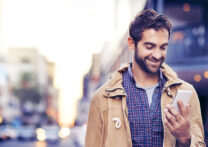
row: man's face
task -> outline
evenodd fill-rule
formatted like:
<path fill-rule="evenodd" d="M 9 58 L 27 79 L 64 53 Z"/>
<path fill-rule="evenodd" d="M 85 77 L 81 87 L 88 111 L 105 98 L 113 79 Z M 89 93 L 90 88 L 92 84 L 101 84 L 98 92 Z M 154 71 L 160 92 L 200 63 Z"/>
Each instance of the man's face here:
<path fill-rule="evenodd" d="M 153 29 L 148 29 L 143 32 L 142 39 L 137 43 L 137 47 L 135 49 L 135 53 L 134 57 L 136 62 L 140 68 L 144 71 L 149 74 L 154 74 L 158 73 L 159 69 L 160 68 L 162 63 L 164 62 L 166 55 L 168 43 L 169 34 L 167 30 L 165 29 L 157 30 L 157 31 Z"/>

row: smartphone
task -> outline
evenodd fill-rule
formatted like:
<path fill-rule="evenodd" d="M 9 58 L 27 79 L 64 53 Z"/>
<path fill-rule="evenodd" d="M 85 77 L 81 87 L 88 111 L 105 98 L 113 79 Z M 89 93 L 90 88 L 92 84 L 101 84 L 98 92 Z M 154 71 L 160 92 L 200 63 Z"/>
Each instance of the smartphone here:
<path fill-rule="evenodd" d="M 180 113 L 181 113 L 177 103 L 178 100 L 181 100 L 184 105 L 184 106 L 188 104 L 189 101 L 192 94 L 192 91 L 190 90 L 178 90 L 177 94 L 174 99 L 171 105 Z"/>

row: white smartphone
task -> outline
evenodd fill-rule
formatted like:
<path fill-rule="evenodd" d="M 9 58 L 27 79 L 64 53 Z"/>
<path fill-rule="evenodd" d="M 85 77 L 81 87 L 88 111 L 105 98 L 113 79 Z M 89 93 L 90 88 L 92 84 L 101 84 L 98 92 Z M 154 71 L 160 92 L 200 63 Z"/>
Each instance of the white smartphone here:
<path fill-rule="evenodd" d="M 192 94 L 192 91 L 190 90 L 178 90 L 177 94 L 174 99 L 172 103 L 170 104 L 177 110 L 180 114 L 180 112 L 177 102 L 179 100 L 181 100 L 184 105 L 184 106 L 188 104 L 189 101 Z"/>

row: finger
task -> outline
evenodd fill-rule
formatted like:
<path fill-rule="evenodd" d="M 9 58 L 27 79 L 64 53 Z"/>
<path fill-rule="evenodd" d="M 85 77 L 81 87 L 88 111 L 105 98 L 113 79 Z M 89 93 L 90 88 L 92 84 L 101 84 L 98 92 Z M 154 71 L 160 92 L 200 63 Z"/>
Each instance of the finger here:
<path fill-rule="evenodd" d="M 182 116 L 185 117 L 187 116 L 187 111 L 184 105 L 181 100 L 178 100 L 177 103 Z"/>
<path fill-rule="evenodd" d="M 168 120 L 165 114 L 164 117 L 164 123 L 172 133 L 173 127 L 169 121 Z"/>
<path fill-rule="evenodd" d="M 165 108 L 164 111 L 166 118 L 169 123 L 171 123 L 172 126 L 175 126 L 177 122 L 176 123 L 176 118 L 171 114 L 167 108 Z"/>
<path fill-rule="evenodd" d="M 177 110 L 173 108 L 169 103 L 167 106 L 166 104 L 166 107 L 169 111 L 175 118 L 178 122 L 179 121 L 181 120 L 181 116 Z"/>
<path fill-rule="evenodd" d="M 189 110 L 190 108 L 188 103 L 185 107 L 186 108 L 187 116 L 188 118 L 189 116 Z"/>

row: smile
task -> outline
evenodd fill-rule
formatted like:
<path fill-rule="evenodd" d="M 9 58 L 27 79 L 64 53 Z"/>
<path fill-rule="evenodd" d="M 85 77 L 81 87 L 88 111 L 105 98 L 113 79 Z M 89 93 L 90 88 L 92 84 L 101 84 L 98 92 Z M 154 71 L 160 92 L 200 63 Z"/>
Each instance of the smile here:
<path fill-rule="evenodd" d="M 161 60 L 148 59 L 147 58 L 148 61 L 154 64 L 160 64 L 161 62 Z"/>

